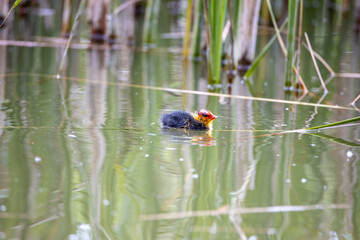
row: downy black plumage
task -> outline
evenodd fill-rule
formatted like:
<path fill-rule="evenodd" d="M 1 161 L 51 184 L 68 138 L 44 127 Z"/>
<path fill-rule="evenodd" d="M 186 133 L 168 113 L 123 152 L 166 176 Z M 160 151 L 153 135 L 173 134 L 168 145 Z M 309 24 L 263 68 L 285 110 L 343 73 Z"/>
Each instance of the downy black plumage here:
<path fill-rule="evenodd" d="M 180 128 L 194 130 L 207 130 L 211 129 L 211 122 L 217 118 L 217 116 L 213 115 L 210 111 L 203 109 L 197 113 L 193 114 L 188 112 L 182 111 L 177 111 L 172 113 L 166 114 L 163 115 L 160 120 L 163 128 Z"/>

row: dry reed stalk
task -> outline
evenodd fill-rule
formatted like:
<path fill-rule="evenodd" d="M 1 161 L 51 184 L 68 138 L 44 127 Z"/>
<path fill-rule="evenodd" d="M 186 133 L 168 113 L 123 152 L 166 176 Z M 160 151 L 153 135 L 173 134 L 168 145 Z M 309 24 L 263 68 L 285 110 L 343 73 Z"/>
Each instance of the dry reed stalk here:
<path fill-rule="evenodd" d="M 210 31 L 209 16 L 209 12 L 208 7 L 207 0 L 203 0 L 204 13 L 205 19 L 206 36 L 206 42 L 208 49 L 210 46 Z"/>
<path fill-rule="evenodd" d="M 85 7 L 86 0 L 81 0 L 80 4 L 75 17 L 72 29 L 71 30 L 70 35 L 65 48 L 60 64 L 57 75 L 57 77 L 59 77 L 62 71 L 63 67 L 65 63 L 65 59 L 67 55 L 67 53 L 70 47 L 75 31 L 80 20 L 80 15 L 82 14 L 83 10 Z"/>
<path fill-rule="evenodd" d="M 354 107 L 355 103 L 356 102 L 360 99 L 360 94 L 348 105 L 353 105 Z"/>
<path fill-rule="evenodd" d="M 206 96 L 223 97 L 235 99 L 251 100 L 256 101 L 272 102 L 276 103 L 285 104 L 301 105 L 306 106 L 316 106 L 320 107 L 337 109 L 350 110 L 355 110 L 352 108 L 343 106 L 335 105 L 318 104 L 306 102 L 302 102 L 286 100 L 266 98 L 262 98 L 249 96 L 235 95 L 218 93 L 198 91 L 194 90 L 179 89 L 171 88 L 164 87 L 150 86 L 120 82 L 105 82 L 97 80 L 72 77 L 60 76 L 65 80 L 81 82 L 85 82 L 97 84 L 103 84 L 119 86 L 134 88 L 161 91 L 165 91 L 173 93 L 184 94 L 193 94 Z M 39 76 L 50 79 L 55 79 L 53 78 L 57 76 L 34 73 L 23 73 L 32 76 Z"/>
<path fill-rule="evenodd" d="M 65 0 L 63 6 L 62 21 L 62 25 L 61 36 L 63 37 L 67 37 L 70 31 L 70 29 L 71 23 L 70 25 L 71 17 L 71 7 L 70 0 Z"/>
<path fill-rule="evenodd" d="M 275 17 L 273 13 L 272 8 L 270 1 L 271 0 L 266 0 L 269 10 L 271 18 L 276 34 L 278 41 L 284 56 L 285 56 L 286 58 L 288 53 L 282 38 L 281 39 L 281 34 L 276 22 Z M 294 65 L 292 65 L 292 68 L 294 72 L 297 76 L 299 80 L 300 84 L 304 90 L 304 94 L 303 95 L 307 94 L 309 92 L 304 81 L 303 80 L 300 74 L 300 73 Z"/>
<path fill-rule="evenodd" d="M 312 50 L 315 57 L 324 65 L 326 69 L 330 72 L 331 76 L 335 76 L 335 72 L 334 71 L 326 61 L 326 60 L 323 59 L 316 51 Z M 308 46 L 304 43 L 303 42 L 303 46 L 310 52 L 310 50 Z"/>
<path fill-rule="evenodd" d="M 303 89 L 304 93 L 303 95 L 307 94 L 309 92 L 307 87 L 306 86 L 306 85 L 301 76 L 299 72 L 295 66 L 293 66 L 293 70 L 297 77 L 298 77 L 299 81 L 300 84 Z"/>
<path fill-rule="evenodd" d="M 281 37 L 281 35 L 275 19 L 270 1 L 271 0 L 266 0 L 267 5 L 269 10 L 272 22 L 277 36 L 278 40 L 279 43 L 282 51 L 285 57 L 286 55 L 287 57 L 287 51 L 284 43 Z"/>
<path fill-rule="evenodd" d="M 280 31 L 277 25 L 270 1 L 271 0 L 266 0 L 269 10 L 271 18 L 276 34 L 278 41 L 284 56 L 285 56 L 286 58 L 288 53 L 282 38 L 281 37 Z M 292 68 L 294 72 L 298 77 L 301 85 L 304 90 L 304 94 L 308 93 L 309 92 L 300 74 L 300 73 L 294 65 L 292 65 Z"/>
<path fill-rule="evenodd" d="M 350 78 L 360 78 L 360 73 L 335 73 L 335 72 L 330 66 L 317 52 L 312 49 L 312 51 L 314 55 L 325 67 L 330 73 L 331 75 L 327 81 L 324 83 L 326 84 L 330 82 L 330 81 L 333 77 Z M 302 45 L 305 47 L 310 53 L 310 51 L 309 47 L 305 44 Z"/>
<path fill-rule="evenodd" d="M 222 206 L 217 209 L 213 210 L 192 211 L 182 212 L 163 213 L 157 214 L 141 215 L 140 218 L 141 221 L 167 220 L 174 219 L 179 219 L 193 217 L 211 217 L 230 214 L 244 214 L 267 213 L 295 212 L 311 211 L 316 210 L 341 209 L 349 209 L 351 206 L 348 204 L 318 204 L 314 205 L 294 205 L 296 206 L 288 205 L 276 206 L 264 207 L 242 208 L 243 207 L 235 208 L 231 208 L 227 205 Z"/>
<path fill-rule="evenodd" d="M 350 78 L 360 78 L 360 73 L 335 73 L 335 77 Z"/>
<path fill-rule="evenodd" d="M 190 39 L 192 22 L 193 8 L 193 0 L 187 0 L 186 18 L 185 33 L 185 34 L 183 42 L 183 59 L 186 60 L 187 60 L 189 56 L 190 46 Z"/>
<path fill-rule="evenodd" d="M 328 91 L 326 87 L 325 82 L 324 82 L 319 69 L 315 58 L 314 53 L 311 46 L 307 33 L 305 31 L 305 38 L 307 42 L 309 49 L 312 59 L 313 62 L 318 76 L 321 83 L 323 87 L 325 93 L 329 92 Z"/>
<path fill-rule="evenodd" d="M 230 26 L 229 32 L 230 31 L 230 64 L 229 69 L 230 67 L 230 71 L 233 71 L 234 63 L 234 39 L 233 28 L 232 11 L 232 7 L 231 0 L 228 0 L 228 10 Z"/>

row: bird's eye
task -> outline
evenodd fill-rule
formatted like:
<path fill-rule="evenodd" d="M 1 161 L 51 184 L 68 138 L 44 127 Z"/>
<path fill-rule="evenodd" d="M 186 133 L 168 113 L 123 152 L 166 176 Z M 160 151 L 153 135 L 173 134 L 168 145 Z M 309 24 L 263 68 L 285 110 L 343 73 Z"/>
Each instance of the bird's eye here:
<path fill-rule="evenodd" d="M 204 117 L 208 117 L 208 114 L 203 114 Z"/>

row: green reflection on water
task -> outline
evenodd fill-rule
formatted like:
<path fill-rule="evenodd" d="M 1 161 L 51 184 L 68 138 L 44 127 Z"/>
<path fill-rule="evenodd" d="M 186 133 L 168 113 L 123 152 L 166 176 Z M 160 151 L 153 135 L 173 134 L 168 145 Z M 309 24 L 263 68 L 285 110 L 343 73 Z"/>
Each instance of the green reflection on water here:
<path fill-rule="evenodd" d="M 200 64 L 190 64 L 183 68 L 181 56 L 163 50 L 153 51 L 147 53 L 123 49 L 116 52 L 107 50 L 72 51 L 65 72 L 67 76 L 81 78 L 77 80 L 48 78 L 42 75 L 55 73 L 58 50 L 43 48 L 26 49 L 12 48 L 15 53 L 2 71 L 21 72 L 26 74 L 11 76 L 1 75 L 0 150 L 0 238 L 45 239 L 215 239 L 223 238 L 238 239 L 243 236 L 261 239 L 275 238 L 286 239 L 327 239 L 333 236 L 357 236 L 359 197 L 359 149 L 356 145 L 360 134 L 358 126 L 325 130 L 320 133 L 330 137 L 294 133 L 271 135 L 267 132 L 254 132 L 250 130 L 290 130 L 342 120 L 357 115 L 352 111 L 236 99 L 220 99 L 214 96 L 173 93 L 117 84 L 122 83 L 182 89 L 192 89 L 207 92 L 207 79 Z M 220 117 L 214 123 L 214 130 L 211 134 L 179 131 L 166 132 L 160 129 L 159 119 L 162 113 L 178 109 L 196 110 L 207 107 Z M 255 93 L 263 92 L 268 97 L 281 98 L 283 91 L 277 91 L 279 82 L 267 80 L 269 87 L 255 83 Z M 233 94 L 248 95 L 247 88 L 237 78 L 232 89 Z M 356 94 L 356 82 L 337 83 L 332 88 L 347 87 L 349 96 Z M 275 80 L 278 74 L 271 66 L 257 76 L 267 72 Z M 24 64 L 20 70 L 14 62 L 23 57 Z M 335 101 L 339 95 L 333 94 L 326 100 Z M 156 220 L 145 220 L 155 214 Z M 339 99 L 341 105 L 349 99 Z M 191 215 L 184 218 L 183 212 Z"/>
<path fill-rule="evenodd" d="M 179 131 L 165 132 L 160 129 L 158 119 L 162 112 L 164 99 L 180 106 L 179 97 L 156 91 L 74 81 L 66 81 L 66 94 L 62 95 L 58 80 L 26 76 L 5 78 L 6 91 L 11 91 L 23 82 L 27 82 L 27 94 L 20 93 L 15 97 L 8 96 L 2 106 L 5 117 L 2 125 L 1 156 L 1 232 L 7 238 L 50 239 L 62 239 L 76 236 L 80 238 L 141 239 L 145 238 L 216 239 L 223 237 L 237 239 L 241 235 L 247 236 L 291 238 L 290 236 L 327 238 L 333 234 L 350 234 L 357 220 L 353 211 L 358 205 L 356 194 L 359 147 L 345 144 L 356 141 L 359 131 L 357 126 L 324 131 L 324 134 L 346 140 L 340 143 L 314 135 L 287 134 L 271 135 L 249 131 L 220 131 L 228 129 L 297 129 L 311 117 L 313 107 L 300 106 L 292 112 L 289 105 L 255 102 L 232 99 L 230 104 L 217 106 L 216 111 L 220 117 L 216 120 L 210 141 L 206 141 L 207 134 Z M 253 214 L 234 214 L 226 212 L 183 218 L 180 213 L 224 209 L 238 209 L 242 207 L 259 210 Z M 303 211 L 267 212 L 266 207 L 277 206 L 309 206 L 324 205 L 324 209 Z M 352 114 L 347 110 L 319 109 L 317 123 L 321 124 L 338 112 Z M 144 221 L 143 217 L 153 213 L 179 213 L 176 219 Z M 217 99 L 211 96 L 204 102 L 203 97 L 184 94 L 187 102 L 205 103 L 214 107 Z M 98 92 L 98 98 L 89 98 L 88 91 Z M 345 204 L 333 209 L 326 208 L 330 204 Z M 156 104 L 146 104 L 149 98 Z"/>

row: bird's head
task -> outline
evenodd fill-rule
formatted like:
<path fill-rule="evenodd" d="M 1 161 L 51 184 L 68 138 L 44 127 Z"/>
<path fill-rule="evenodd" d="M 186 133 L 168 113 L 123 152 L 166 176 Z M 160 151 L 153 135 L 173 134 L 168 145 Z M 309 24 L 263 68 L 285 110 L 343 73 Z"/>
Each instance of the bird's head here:
<path fill-rule="evenodd" d="M 218 117 L 211 113 L 213 112 L 210 111 L 205 109 L 201 109 L 197 114 L 197 120 L 201 121 L 205 126 L 209 126 L 213 120 L 214 120 Z"/>

